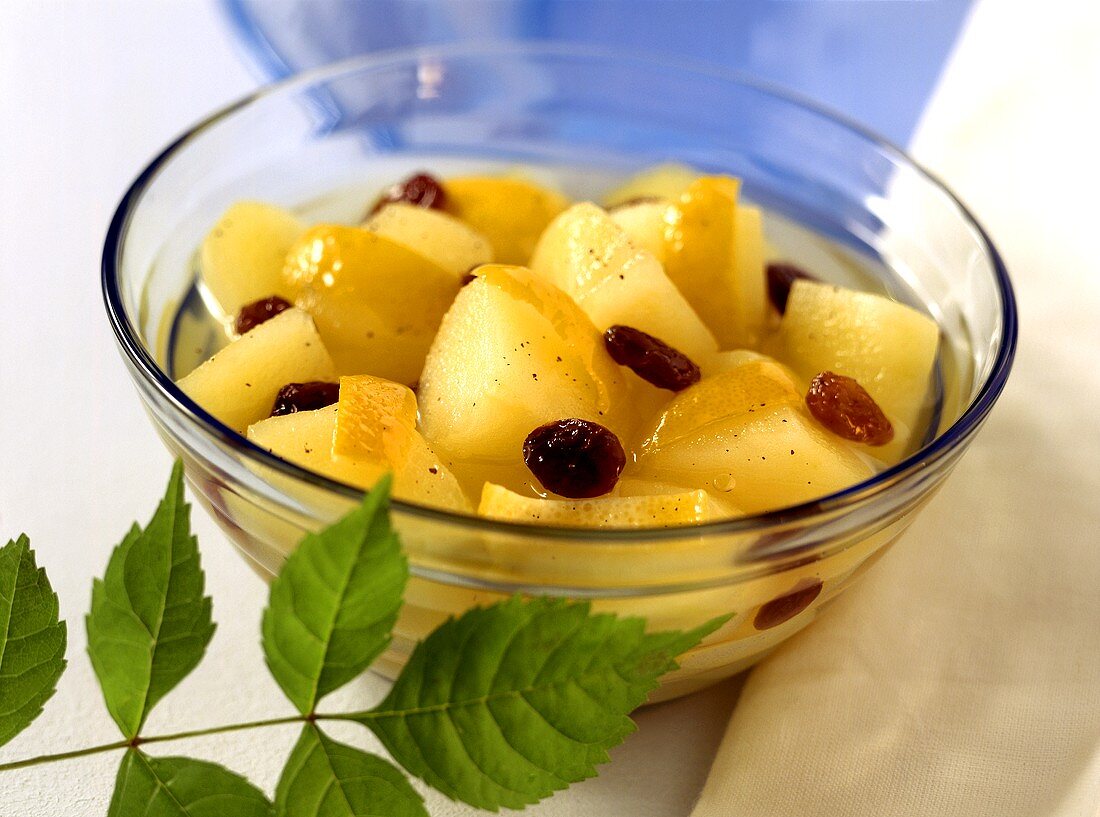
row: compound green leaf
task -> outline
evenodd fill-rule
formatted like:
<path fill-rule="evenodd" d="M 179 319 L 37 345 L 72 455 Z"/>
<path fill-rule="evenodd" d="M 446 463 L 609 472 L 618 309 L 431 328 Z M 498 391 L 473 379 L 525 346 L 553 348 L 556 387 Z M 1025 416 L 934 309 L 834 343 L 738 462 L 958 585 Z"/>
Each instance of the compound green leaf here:
<path fill-rule="evenodd" d="M 307 724 L 289 758 L 276 791 L 276 814 L 280 817 L 429 817 L 422 800 L 403 774 L 388 761 L 330 739 L 313 724 Z"/>
<path fill-rule="evenodd" d="M 64 658 L 67 636 L 65 623 L 59 620 L 59 602 L 43 569 L 38 568 L 28 538 L 24 535 L 0 548 L 0 745 L 4 744 L 28 726 L 40 713 L 45 702 L 53 695 L 66 663 Z"/>
<path fill-rule="evenodd" d="M 190 506 L 184 501 L 182 464 L 176 462 L 165 496 L 145 529 L 135 525 L 111 555 L 104 578 L 93 583 L 91 611 L 87 618 L 88 651 L 110 713 L 126 738 L 137 736 L 153 706 L 182 680 L 200 662 L 215 629 L 211 619 L 211 599 L 204 595 L 204 580 L 196 539 L 189 533 Z"/>
<path fill-rule="evenodd" d="M 273 817 L 272 806 L 263 793 L 242 777 L 216 764 L 183 757 L 150 758 L 139 750 L 131 749 L 126 752 L 117 774 L 115 789 L 107 817 Z"/>
<path fill-rule="evenodd" d="M 263 618 L 263 644 L 269 669 L 285 693 L 302 714 L 310 715 L 320 698 L 361 674 L 386 647 L 399 611 L 409 568 L 387 515 L 390 480 L 387 476 L 371 490 L 360 506 L 322 532 L 306 536 L 287 561 L 271 588 L 269 603 Z"/>
<path fill-rule="evenodd" d="M 643 702 L 662 674 L 676 667 L 675 658 L 722 624 L 720 618 L 688 633 L 645 633 L 643 620 L 591 613 L 588 604 L 542 598 L 526 601 L 515 598 L 490 607 L 474 609 L 440 626 L 419 645 L 385 700 L 373 711 L 355 716 L 376 734 L 401 766 L 448 796 L 482 809 L 523 808 L 572 783 L 596 775 L 596 766 L 608 761 L 608 751 L 635 729 L 628 714 Z"/>

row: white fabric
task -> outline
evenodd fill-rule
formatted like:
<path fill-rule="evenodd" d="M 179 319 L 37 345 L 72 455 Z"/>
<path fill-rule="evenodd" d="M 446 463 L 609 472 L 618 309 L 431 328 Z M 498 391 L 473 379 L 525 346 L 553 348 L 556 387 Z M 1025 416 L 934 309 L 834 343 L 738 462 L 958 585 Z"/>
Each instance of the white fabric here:
<path fill-rule="evenodd" d="M 1100 17 L 1084 5 L 986 3 L 976 11 L 915 141 L 914 153 L 953 186 L 989 229 L 1005 258 L 1019 296 L 1022 332 L 1016 367 L 1002 401 L 951 479 L 893 551 L 814 625 L 750 674 L 693 817 L 856 817 L 954 815 L 961 817 L 1083 817 L 1100 812 L 1100 296 L 1096 198 L 1100 180 L 1095 127 L 1100 108 Z"/>

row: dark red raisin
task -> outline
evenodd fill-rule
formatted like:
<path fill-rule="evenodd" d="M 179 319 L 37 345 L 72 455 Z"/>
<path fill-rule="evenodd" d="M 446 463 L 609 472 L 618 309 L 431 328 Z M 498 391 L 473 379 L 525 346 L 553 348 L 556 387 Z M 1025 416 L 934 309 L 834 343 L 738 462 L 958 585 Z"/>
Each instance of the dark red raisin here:
<path fill-rule="evenodd" d="M 301 383 L 291 383 L 283 386 L 278 393 L 270 416 L 280 416 L 303 411 L 310 411 L 320 409 L 337 403 L 339 396 L 339 384 L 321 381 L 313 381 Z"/>
<path fill-rule="evenodd" d="M 376 201 L 371 210 L 371 215 L 386 205 L 392 203 L 408 203 L 419 207 L 442 210 L 446 203 L 446 197 L 444 189 L 440 182 L 432 176 L 427 174 L 416 174 L 392 186 Z"/>
<path fill-rule="evenodd" d="M 754 618 L 753 625 L 756 630 L 765 630 L 779 625 L 789 620 L 803 611 L 817 598 L 823 587 L 822 582 L 818 579 L 804 579 L 789 593 L 766 603 L 759 608 Z"/>
<path fill-rule="evenodd" d="M 641 377 L 656 387 L 673 391 L 680 391 L 698 382 L 701 376 L 699 367 L 683 353 L 659 339 L 640 330 L 628 326 L 614 325 L 605 332 L 604 339 L 607 350 L 614 361 L 628 367 Z"/>
<path fill-rule="evenodd" d="M 792 285 L 797 280 L 819 281 L 817 277 L 788 262 L 771 262 L 766 266 L 768 291 L 770 300 L 780 314 L 784 314 Z"/>
<path fill-rule="evenodd" d="M 473 282 L 478 276 L 471 273 L 466 273 L 460 280 L 460 287 L 464 287 L 469 284 Z"/>
<path fill-rule="evenodd" d="M 238 334 L 243 334 L 290 308 L 292 304 L 279 296 L 272 296 L 251 303 L 242 307 L 236 319 L 235 328 Z"/>
<path fill-rule="evenodd" d="M 890 422 L 870 394 L 853 378 L 827 371 L 819 374 L 812 380 L 805 400 L 810 411 L 819 422 L 835 434 L 849 440 L 870 445 L 884 445 L 893 439 L 894 431 Z"/>
<path fill-rule="evenodd" d="M 553 421 L 537 428 L 528 435 L 523 445 L 523 458 L 530 471 L 547 490 L 567 498 L 590 498 L 608 493 L 615 485 L 626 461 L 625 452 L 616 435 L 608 429 L 594 422 L 573 418 Z"/>

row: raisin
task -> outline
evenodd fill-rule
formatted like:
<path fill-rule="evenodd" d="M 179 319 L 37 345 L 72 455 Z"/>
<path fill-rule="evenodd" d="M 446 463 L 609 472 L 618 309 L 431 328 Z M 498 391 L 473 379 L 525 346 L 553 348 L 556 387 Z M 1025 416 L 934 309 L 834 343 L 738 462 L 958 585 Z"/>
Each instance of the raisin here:
<path fill-rule="evenodd" d="M 590 498 L 608 493 L 614 486 L 625 465 L 626 459 L 622 445 L 614 433 L 599 424 L 584 419 L 563 419 L 550 422 L 537 428 L 528 435 L 523 444 L 523 458 L 530 471 L 547 490 L 568 498 Z"/>
<path fill-rule="evenodd" d="M 823 587 L 822 582 L 818 579 L 807 579 L 799 583 L 792 591 L 781 597 L 772 600 L 766 603 L 759 608 L 754 618 L 753 625 L 756 630 L 765 630 L 779 625 L 789 620 L 803 611 L 817 598 Z"/>
<path fill-rule="evenodd" d="M 236 319 L 235 326 L 237 333 L 242 335 L 291 307 L 291 303 L 278 296 L 271 296 L 248 304 L 242 307 Z"/>
<path fill-rule="evenodd" d="M 673 391 L 680 391 L 699 381 L 701 375 L 699 367 L 684 354 L 655 337 L 629 326 L 616 325 L 609 328 L 604 335 L 605 347 L 614 361 L 628 367 L 639 376 L 656 387 Z"/>
<path fill-rule="evenodd" d="M 476 280 L 477 276 L 472 273 L 466 273 L 460 280 L 460 287 L 464 287 L 469 284 Z"/>
<path fill-rule="evenodd" d="M 893 440 L 894 432 L 891 423 L 871 396 L 855 379 L 826 371 L 819 374 L 812 380 L 806 396 L 806 403 L 813 416 L 830 431 L 845 439 L 870 445 L 883 445 Z"/>
<path fill-rule="evenodd" d="M 795 265 L 788 262 L 772 262 L 766 266 L 768 292 L 770 300 L 780 314 L 784 314 L 792 285 L 797 280 L 803 280 L 818 281 L 819 279 Z"/>
<path fill-rule="evenodd" d="M 444 189 L 439 181 L 431 175 L 425 174 L 416 174 L 390 187 L 374 204 L 370 211 L 372 215 L 386 205 L 392 203 L 406 203 L 424 208 L 443 210 L 446 204 L 446 197 Z"/>
<path fill-rule="evenodd" d="M 289 383 L 281 388 L 276 397 L 271 416 L 281 416 L 302 411 L 310 411 L 320 409 L 335 404 L 339 398 L 339 384 L 321 381 L 312 381 L 301 383 Z"/>

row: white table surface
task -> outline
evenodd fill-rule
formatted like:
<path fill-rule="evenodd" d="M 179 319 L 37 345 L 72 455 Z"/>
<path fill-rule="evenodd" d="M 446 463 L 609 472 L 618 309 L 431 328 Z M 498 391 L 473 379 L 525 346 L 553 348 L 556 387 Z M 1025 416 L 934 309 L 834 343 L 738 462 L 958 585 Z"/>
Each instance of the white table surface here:
<path fill-rule="evenodd" d="M 114 206 L 138 169 L 187 124 L 255 86 L 214 7 L 205 0 L 0 0 L 0 293 L 5 310 L 0 333 L 0 537 L 28 533 L 61 598 L 62 615 L 69 623 L 69 667 L 45 713 L 28 731 L 0 750 L 0 761 L 117 739 L 85 654 L 84 626 L 92 576 L 101 575 L 111 548 L 134 519 L 146 520 L 163 488 L 170 460 L 151 430 L 120 362 L 101 305 L 98 276 L 101 241 Z M 679 817 L 689 814 L 736 698 L 738 683 L 729 683 L 689 699 L 642 712 L 639 732 L 625 743 L 598 780 L 585 782 L 528 814 Z M 204 514 L 193 516 L 219 628 L 202 666 L 156 708 L 146 729 L 149 734 L 290 713 L 264 668 L 256 634 L 267 587 L 251 573 Z M 103 755 L 0 777 L 0 817 L 104 815 L 118 757 Z M 288 727 L 156 747 L 222 762 L 270 791 L 297 730 Z M 1010 258 L 1038 264 L 1011 232 L 1027 214 L 1010 206 L 1001 189 L 975 183 L 963 192 L 1006 241 Z M 943 144 L 933 123 L 917 146 L 954 181 L 971 179 L 953 146 Z M 385 685 L 370 675 L 341 695 L 362 704 L 376 699 Z M 1081 303 L 1070 317 L 1075 331 L 1095 331 L 1099 304 Z M 1074 468 L 1096 467 L 1094 444 L 1066 461 Z M 375 744 L 361 730 L 349 726 L 336 736 L 368 747 Z M 469 813 L 429 796 L 433 815 Z M 1085 373 L 1084 395 L 1097 395 L 1096 369 Z M 1096 183 L 1079 194 L 1095 210 Z M 1083 241 L 1072 245 L 1090 264 Z M 1086 212 L 1059 200 L 1067 212 Z M 1051 188 L 1064 196 L 1067 184 Z"/>

